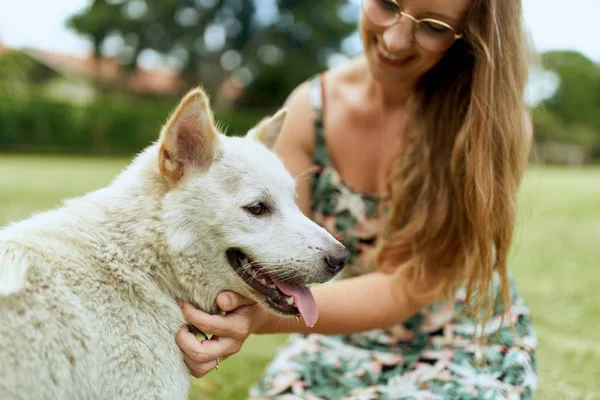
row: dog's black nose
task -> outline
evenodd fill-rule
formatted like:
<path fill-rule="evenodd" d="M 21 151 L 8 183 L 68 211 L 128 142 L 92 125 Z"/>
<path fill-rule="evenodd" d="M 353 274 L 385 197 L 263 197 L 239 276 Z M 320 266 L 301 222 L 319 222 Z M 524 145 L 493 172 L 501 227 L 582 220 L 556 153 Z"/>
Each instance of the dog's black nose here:
<path fill-rule="evenodd" d="M 343 269 L 347 262 L 350 256 L 349 252 L 345 247 L 344 249 L 338 250 L 333 251 L 327 254 L 325 258 L 329 270 L 333 273 L 337 273 Z"/>

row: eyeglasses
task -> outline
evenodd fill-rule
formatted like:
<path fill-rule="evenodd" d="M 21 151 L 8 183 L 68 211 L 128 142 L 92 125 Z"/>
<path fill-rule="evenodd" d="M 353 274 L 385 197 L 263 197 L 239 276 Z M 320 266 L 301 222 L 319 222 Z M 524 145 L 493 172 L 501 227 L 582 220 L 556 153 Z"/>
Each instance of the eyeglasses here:
<path fill-rule="evenodd" d="M 447 23 L 434 19 L 428 18 L 418 19 L 402 11 L 401 6 L 394 0 L 362 0 L 362 7 L 365 14 L 374 24 L 386 27 L 390 27 L 398 23 L 401 17 L 407 17 L 415 23 L 416 27 L 413 33 L 414 39 L 424 48 L 433 51 L 440 51 L 448 49 L 456 40 L 462 38 L 462 34 L 458 34 L 454 28 Z"/>

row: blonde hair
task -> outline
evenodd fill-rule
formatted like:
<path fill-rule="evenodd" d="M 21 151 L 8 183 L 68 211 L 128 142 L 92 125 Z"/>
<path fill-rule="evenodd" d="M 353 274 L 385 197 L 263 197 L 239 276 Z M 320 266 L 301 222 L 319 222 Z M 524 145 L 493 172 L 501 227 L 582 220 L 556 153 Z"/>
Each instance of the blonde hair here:
<path fill-rule="evenodd" d="M 466 285 L 467 305 L 476 304 L 473 310 L 485 320 L 491 316 L 494 298 L 491 289 L 494 269 L 499 274 L 504 306 L 510 309 L 507 256 L 511 242 L 516 215 L 517 191 L 528 159 L 530 139 L 527 134 L 524 95 L 528 70 L 529 48 L 522 29 L 521 0 L 474 0 L 464 26 L 464 40 L 457 41 L 434 68 L 423 76 L 411 104 L 411 112 L 400 154 L 389 173 L 389 214 L 376 257 L 382 269 L 400 269 L 413 278 L 425 275 L 435 276 L 438 284 L 423 296 L 450 296 L 459 285 Z"/>

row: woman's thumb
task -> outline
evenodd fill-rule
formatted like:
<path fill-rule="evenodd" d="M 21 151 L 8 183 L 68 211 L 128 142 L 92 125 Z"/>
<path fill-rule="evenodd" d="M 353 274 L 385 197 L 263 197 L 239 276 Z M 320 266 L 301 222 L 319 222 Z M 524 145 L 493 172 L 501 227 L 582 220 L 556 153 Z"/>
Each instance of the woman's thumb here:
<path fill-rule="evenodd" d="M 241 306 L 254 304 L 254 301 L 241 296 L 233 292 L 227 291 L 219 294 L 217 298 L 217 304 L 222 311 L 228 312 L 236 309 Z"/>

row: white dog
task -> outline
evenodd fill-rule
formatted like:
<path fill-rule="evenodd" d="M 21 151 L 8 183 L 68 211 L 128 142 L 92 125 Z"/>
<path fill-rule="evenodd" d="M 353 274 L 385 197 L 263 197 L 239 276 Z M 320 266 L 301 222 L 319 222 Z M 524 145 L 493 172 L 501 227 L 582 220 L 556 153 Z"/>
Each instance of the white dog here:
<path fill-rule="evenodd" d="M 295 204 L 295 182 L 270 148 L 279 132 L 286 111 L 262 121 L 243 138 L 226 137 L 216 130 L 206 95 L 199 89 L 189 92 L 163 128 L 159 140 L 138 156 L 108 187 L 67 202 L 62 208 L 38 215 L 0 231 L 0 399 L 187 399 L 189 375 L 174 336 L 185 322 L 176 300 L 189 301 L 207 312 L 216 313 L 215 297 L 224 290 L 232 290 L 255 300 L 268 309 L 281 314 L 302 316 L 307 325 L 313 325 L 317 317 L 315 302 L 305 284 L 327 282 L 343 267 L 349 252 L 331 235 L 304 216 Z"/>

